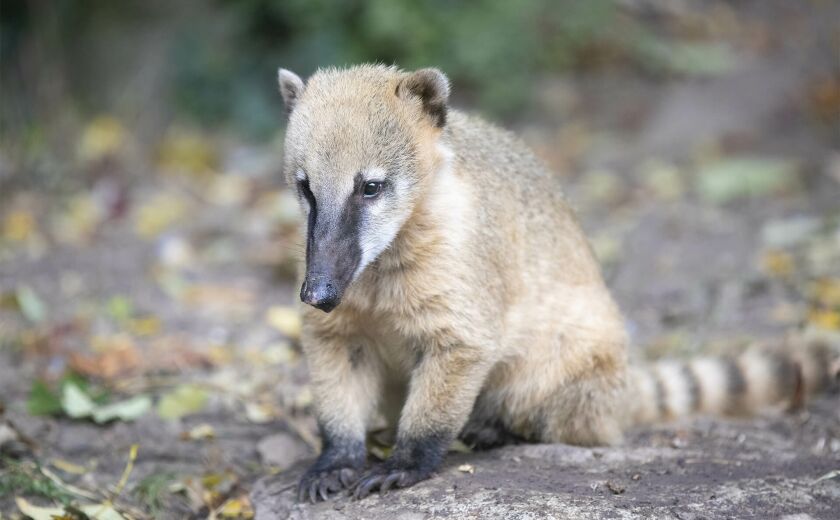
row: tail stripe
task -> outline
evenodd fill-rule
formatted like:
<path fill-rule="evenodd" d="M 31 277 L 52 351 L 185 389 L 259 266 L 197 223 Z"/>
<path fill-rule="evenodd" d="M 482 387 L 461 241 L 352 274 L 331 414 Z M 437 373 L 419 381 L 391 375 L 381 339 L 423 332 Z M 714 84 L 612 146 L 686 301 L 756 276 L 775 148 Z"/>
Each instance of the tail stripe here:
<path fill-rule="evenodd" d="M 656 371 L 657 379 L 660 381 L 665 393 L 663 401 L 664 401 L 665 409 L 662 415 L 668 417 L 676 417 L 689 414 L 693 411 L 692 406 L 691 386 L 685 377 L 685 371 L 680 363 L 676 362 L 661 362 L 656 364 Z"/>
<path fill-rule="evenodd" d="M 743 397 L 747 394 L 748 387 L 746 378 L 738 362 L 733 359 L 723 359 L 722 361 L 725 367 L 727 376 L 727 394 L 730 396 L 725 410 L 731 412 L 737 412 Z"/>
<path fill-rule="evenodd" d="M 690 411 L 694 412 L 702 408 L 702 396 L 699 378 L 690 364 L 684 364 L 682 367 L 682 374 L 688 388 L 689 399 L 689 407 Z"/>
<path fill-rule="evenodd" d="M 699 391 L 699 396 L 697 410 L 706 413 L 723 413 L 727 408 L 729 400 L 729 384 L 730 378 L 728 365 L 718 358 L 698 358 L 691 362 L 691 369 L 698 381 Z"/>

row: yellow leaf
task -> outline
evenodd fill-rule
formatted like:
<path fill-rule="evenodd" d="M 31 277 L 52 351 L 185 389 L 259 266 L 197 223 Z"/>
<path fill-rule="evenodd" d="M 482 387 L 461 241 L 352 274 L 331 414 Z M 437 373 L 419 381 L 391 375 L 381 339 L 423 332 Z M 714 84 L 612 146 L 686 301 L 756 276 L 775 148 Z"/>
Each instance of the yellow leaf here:
<path fill-rule="evenodd" d="M 808 318 L 809 322 L 821 328 L 833 330 L 840 330 L 840 312 L 831 310 L 812 310 Z"/>
<path fill-rule="evenodd" d="M 258 403 L 246 403 L 245 409 L 246 411 L 246 415 L 249 421 L 256 424 L 262 424 L 267 423 L 274 419 L 276 415 L 269 405 Z"/>
<path fill-rule="evenodd" d="M 3 225 L 3 237 L 7 240 L 15 242 L 19 242 L 24 241 L 34 234 L 36 223 L 34 218 L 30 212 L 23 210 L 15 210 L 6 215 Z"/>
<path fill-rule="evenodd" d="M 159 332 L 161 328 L 160 320 L 153 316 L 148 316 L 146 317 L 136 318 L 129 321 L 127 327 L 129 332 L 137 336 L 150 336 Z"/>
<path fill-rule="evenodd" d="M 473 474 L 475 473 L 475 469 L 473 465 L 469 464 L 463 464 L 458 467 L 458 471 L 466 473 Z"/>
<path fill-rule="evenodd" d="M 59 458 L 55 458 L 50 461 L 51 465 L 64 472 L 77 475 L 81 475 L 86 473 L 87 471 L 85 467 L 81 466 Z"/>
<path fill-rule="evenodd" d="M 778 250 L 773 250 L 765 253 L 762 259 L 762 264 L 765 271 L 774 276 L 781 277 L 788 277 L 793 273 L 794 267 L 794 261 L 792 256 L 786 252 Z"/>
<path fill-rule="evenodd" d="M 811 288 L 812 297 L 817 302 L 827 307 L 840 308 L 840 278 L 825 278 L 814 282 Z"/>
<path fill-rule="evenodd" d="M 51 226 L 54 234 L 61 242 L 66 243 L 77 244 L 88 239 L 93 233 L 106 216 L 104 208 L 99 204 L 88 194 L 79 194 L 72 197 L 68 202 L 65 210 L 52 220 Z"/>
<path fill-rule="evenodd" d="M 220 515 L 224 518 L 249 519 L 254 517 L 254 511 L 246 494 L 241 496 L 227 501 L 221 506 Z"/>
<path fill-rule="evenodd" d="M 79 153 L 82 159 L 89 161 L 95 161 L 116 153 L 121 149 L 125 141 L 125 137 L 126 131 L 122 124 L 115 118 L 111 116 L 100 116 L 89 123 L 84 130 L 79 145 Z"/>
<path fill-rule="evenodd" d="M 215 437 L 215 431 L 212 425 L 205 423 L 203 423 L 196 426 L 184 434 L 183 438 L 190 440 L 195 440 L 210 439 Z"/>
<path fill-rule="evenodd" d="M 134 217 L 134 229 L 137 234 L 146 238 L 154 237 L 167 229 L 184 217 L 187 212 L 187 201 L 182 197 L 172 193 L 162 193 L 157 195 L 138 208 Z"/>
<path fill-rule="evenodd" d="M 249 195 L 251 188 L 251 184 L 247 179 L 242 176 L 230 174 L 217 176 L 210 185 L 207 196 L 211 202 L 220 206 L 229 207 L 233 207 L 243 204 Z"/>
<path fill-rule="evenodd" d="M 164 419 L 178 419 L 186 415 L 200 412 L 204 407 L 208 400 L 207 392 L 202 388 L 195 385 L 185 384 L 175 388 L 174 390 L 162 397 L 158 404 L 157 409 L 159 416 Z"/>
<path fill-rule="evenodd" d="M 208 138 L 199 134 L 185 131 L 171 131 L 165 138 L 161 146 L 159 156 L 159 166 L 164 169 L 180 173 L 199 175 L 210 173 L 217 167 L 218 157 L 213 144 Z"/>
<path fill-rule="evenodd" d="M 284 306 L 274 306 L 269 308 L 266 314 L 266 319 L 267 323 L 281 332 L 290 338 L 297 339 L 300 337 L 301 327 L 301 320 L 298 310 L 292 307 Z"/>

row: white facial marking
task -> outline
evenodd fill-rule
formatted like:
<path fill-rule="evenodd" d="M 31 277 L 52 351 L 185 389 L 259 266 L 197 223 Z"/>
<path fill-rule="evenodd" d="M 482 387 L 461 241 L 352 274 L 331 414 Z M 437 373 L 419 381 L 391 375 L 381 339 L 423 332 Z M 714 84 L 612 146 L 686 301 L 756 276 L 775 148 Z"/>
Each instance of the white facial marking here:
<path fill-rule="evenodd" d="M 359 246 L 361 250 L 361 258 L 358 266 L 353 276 L 353 280 L 390 245 L 403 223 L 392 219 L 388 219 L 384 216 L 388 208 L 386 202 L 383 198 L 388 194 L 382 194 L 378 198 L 365 201 L 365 206 L 360 224 L 359 237 Z M 386 178 L 385 170 L 374 166 L 363 173 L 364 182 L 381 181 Z M 398 179 L 393 179 L 390 187 L 395 193 L 399 193 L 402 187 Z"/>

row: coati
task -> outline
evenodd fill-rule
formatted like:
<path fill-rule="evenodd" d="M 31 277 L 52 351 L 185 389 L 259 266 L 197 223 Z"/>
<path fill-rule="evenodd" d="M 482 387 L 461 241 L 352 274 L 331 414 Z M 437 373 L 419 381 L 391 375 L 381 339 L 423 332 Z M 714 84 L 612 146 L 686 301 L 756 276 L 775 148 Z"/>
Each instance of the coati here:
<path fill-rule="evenodd" d="M 430 476 L 440 465 L 451 442 L 459 437 L 481 449 L 513 440 L 597 445 L 618 443 L 627 425 L 697 412 L 726 413 L 787 400 L 827 386 L 831 351 L 823 345 L 788 353 L 753 353 L 733 360 L 707 359 L 637 368 L 628 366 L 623 319 L 601 277 L 599 266 L 554 176 L 516 136 L 447 106 L 451 87 L 445 74 L 433 68 L 408 72 L 379 64 L 318 71 L 305 83 L 291 71 L 279 69 L 279 85 L 289 116 L 285 142 L 284 169 L 306 215 L 305 269 L 299 297 L 304 301 L 302 347 L 311 373 L 315 411 L 324 445 L 321 454 L 299 483 L 299 498 L 315 501 L 347 488 L 358 499 L 376 490 L 407 487 Z M 395 446 L 389 459 L 366 470 L 366 429 L 377 410 L 397 427 Z"/>

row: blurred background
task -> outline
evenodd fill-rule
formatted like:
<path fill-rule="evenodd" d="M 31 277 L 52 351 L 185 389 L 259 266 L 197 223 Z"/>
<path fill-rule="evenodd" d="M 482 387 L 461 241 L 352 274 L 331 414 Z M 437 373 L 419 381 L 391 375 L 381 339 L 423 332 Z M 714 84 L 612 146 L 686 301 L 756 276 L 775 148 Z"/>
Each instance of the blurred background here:
<path fill-rule="evenodd" d="M 141 516 L 220 513 L 248 517 L 250 485 L 258 475 L 285 469 L 318 448 L 304 369 L 296 343 L 299 328 L 293 279 L 300 245 L 296 199 L 285 190 L 280 173 L 284 119 L 275 79 L 278 65 L 306 77 L 319 67 L 377 61 L 409 69 L 436 65 L 452 79 L 454 107 L 476 112 L 519 133 L 562 178 L 628 320 L 636 358 L 729 351 L 759 342 L 814 334 L 836 339 L 840 322 L 840 110 L 840 3 L 830 0 L 721 0 L 458 1 L 186 0 L 182 1 L 4 0 L 0 4 L 0 408 L 7 430 L 0 430 L 0 510 L 13 509 L 14 496 L 30 497 L 33 504 L 95 503 L 106 498 L 99 490 L 115 487 L 129 459 L 133 471 L 118 489 L 114 507 Z"/>

